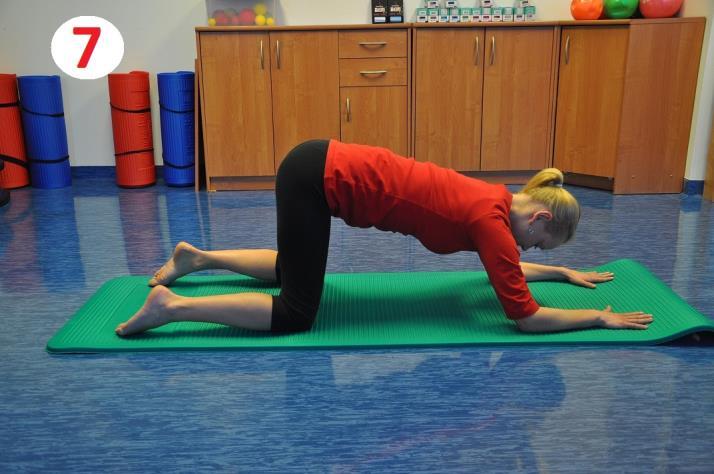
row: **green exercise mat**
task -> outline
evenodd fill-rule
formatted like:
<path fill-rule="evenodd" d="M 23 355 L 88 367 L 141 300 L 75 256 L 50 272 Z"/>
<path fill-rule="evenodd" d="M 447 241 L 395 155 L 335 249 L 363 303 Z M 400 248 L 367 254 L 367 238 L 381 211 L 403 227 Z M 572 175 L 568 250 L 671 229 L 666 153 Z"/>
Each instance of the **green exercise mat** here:
<path fill-rule="evenodd" d="M 130 276 L 113 279 L 102 286 L 74 316 L 47 344 L 47 351 L 61 353 L 83 353 L 129 351 L 273 349 L 402 346 L 550 344 L 655 344 L 675 339 L 694 332 L 714 331 L 714 321 L 696 311 L 639 263 L 629 260 L 619 260 L 595 269 L 615 272 L 616 279 L 589 289 L 561 282 L 534 282 L 529 286 L 540 305 L 567 308 L 603 308 L 609 304 L 617 312 L 642 311 L 653 313 L 655 320 L 647 330 L 623 330 L 591 329 L 545 334 L 520 333 L 514 323 L 506 318 L 484 272 L 430 272 L 394 273 L 327 274 L 320 313 L 312 330 L 302 333 L 281 335 L 236 329 L 217 324 L 188 322 L 174 323 L 126 339 L 115 335 L 114 328 L 140 308 L 149 292 L 148 277 Z M 254 291 L 276 294 L 278 290 L 267 283 L 241 276 L 186 276 L 170 286 L 177 293 L 188 297 Z"/>

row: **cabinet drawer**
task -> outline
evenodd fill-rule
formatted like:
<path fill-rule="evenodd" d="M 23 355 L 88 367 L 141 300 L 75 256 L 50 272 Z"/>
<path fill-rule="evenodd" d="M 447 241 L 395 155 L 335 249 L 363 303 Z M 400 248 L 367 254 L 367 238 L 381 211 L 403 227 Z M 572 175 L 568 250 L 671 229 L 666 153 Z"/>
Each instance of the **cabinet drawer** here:
<path fill-rule="evenodd" d="M 341 31 L 339 34 L 339 58 L 365 58 L 388 57 L 407 57 L 407 30 L 385 31 Z"/>
<path fill-rule="evenodd" d="M 407 62 L 406 58 L 379 58 L 375 59 L 344 59 L 340 60 L 340 86 L 384 86 L 407 85 Z"/>

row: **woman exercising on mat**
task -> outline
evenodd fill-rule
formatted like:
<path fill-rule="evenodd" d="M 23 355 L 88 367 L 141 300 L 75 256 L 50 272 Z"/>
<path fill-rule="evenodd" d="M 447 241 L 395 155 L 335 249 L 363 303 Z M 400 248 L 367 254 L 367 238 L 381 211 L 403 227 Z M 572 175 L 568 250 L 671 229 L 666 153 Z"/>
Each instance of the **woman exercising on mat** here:
<path fill-rule="evenodd" d="M 128 336 L 175 321 L 213 322 L 241 328 L 280 332 L 309 331 L 315 319 L 322 294 L 329 243 L 331 216 L 341 217 L 350 226 L 375 228 L 414 236 L 430 251 L 441 254 L 470 250 L 478 253 L 507 317 L 513 320 L 522 331 L 543 332 L 592 327 L 646 329 L 653 316 L 641 312 L 613 313 L 610 308 L 571 310 L 538 306 L 525 282 L 540 280 L 563 280 L 586 287 L 613 279 L 611 272 L 583 273 L 572 269 L 521 262 L 518 246 L 524 251 L 530 248 L 552 249 L 572 239 L 580 216 L 579 204 L 569 192 L 562 188 L 563 176 L 558 169 L 545 169 L 534 176 L 519 193 L 511 194 L 505 186 L 490 184 L 435 165 L 401 157 L 386 149 L 324 140 L 313 140 L 300 145 L 290 151 L 279 168 L 276 179 L 277 233 L 278 250 L 233 250 L 203 251 L 183 242 L 178 244 L 172 256 L 148 283 L 153 288 L 144 305 L 134 316 L 116 328 L 117 335 Z M 199 297 L 181 297 L 165 287 L 183 275 L 205 269 L 224 269 L 280 284 L 281 292 L 277 297 L 262 293 L 244 293 Z"/>

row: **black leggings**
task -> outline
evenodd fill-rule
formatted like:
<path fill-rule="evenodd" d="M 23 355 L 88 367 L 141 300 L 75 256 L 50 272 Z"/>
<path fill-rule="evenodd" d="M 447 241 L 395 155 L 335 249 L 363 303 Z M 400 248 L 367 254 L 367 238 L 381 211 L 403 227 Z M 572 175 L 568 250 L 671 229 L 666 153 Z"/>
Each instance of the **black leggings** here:
<path fill-rule="evenodd" d="M 289 152 L 277 171 L 276 182 L 277 232 L 278 256 L 276 266 L 276 275 L 281 287 L 280 295 L 273 297 L 271 332 L 291 332 L 304 331 L 311 328 L 318 310 L 323 289 L 330 234 L 331 214 L 324 192 L 324 172 L 329 141 L 324 140 L 312 140 L 299 145 Z"/>

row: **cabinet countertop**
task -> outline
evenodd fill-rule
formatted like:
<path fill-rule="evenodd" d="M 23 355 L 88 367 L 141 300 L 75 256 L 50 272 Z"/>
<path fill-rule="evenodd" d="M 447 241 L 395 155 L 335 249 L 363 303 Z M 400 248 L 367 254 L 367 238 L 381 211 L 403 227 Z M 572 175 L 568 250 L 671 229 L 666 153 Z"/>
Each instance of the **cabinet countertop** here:
<path fill-rule="evenodd" d="M 673 17 L 675 18 L 647 19 L 608 20 L 579 21 L 573 20 L 551 21 L 505 22 L 440 23 L 409 23 L 387 24 L 358 24 L 324 25 L 262 26 L 197 26 L 194 31 L 201 33 L 212 32 L 255 32 L 317 30 L 357 30 L 372 29 L 376 30 L 385 29 L 426 28 L 463 28 L 486 27 L 522 27 L 555 26 L 600 26 L 623 25 L 652 24 L 661 23 L 696 22 L 706 22 L 706 17 Z"/>

